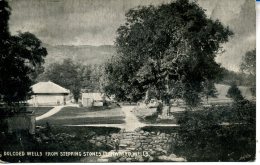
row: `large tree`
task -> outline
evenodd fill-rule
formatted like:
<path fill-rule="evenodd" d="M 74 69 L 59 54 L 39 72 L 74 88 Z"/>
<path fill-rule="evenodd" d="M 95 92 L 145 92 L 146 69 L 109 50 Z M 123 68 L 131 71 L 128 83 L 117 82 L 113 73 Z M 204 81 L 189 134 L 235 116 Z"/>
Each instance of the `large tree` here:
<path fill-rule="evenodd" d="M 169 98 L 181 97 L 190 105 L 196 105 L 200 100 L 199 94 L 204 90 L 202 83 L 206 81 L 214 81 L 221 73 L 220 65 L 215 62 L 216 55 L 222 51 L 221 44 L 227 42 L 229 37 L 233 34 L 228 28 L 223 26 L 218 20 L 212 20 L 207 17 L 203 9 L 195 2 L 190 2 L 187 0 L 178 0 L 171 3 L 158 6 L 139 7 L 128 11 L 126 15 L 126 23 L 118 28 L 118 36 L 116 40 L 117 54 L 107 63 L 106 70 L 109 79 L 108 84 L 105 89 L 108 94 L 115 94 L 117 99 L 122 100 L 130 100 L 135 101 L 140 100 L 148 89 L 155 89 L 158 99 L 162 99 L 169 103 Z M 180 93 L 175 96 L 174 93 Z"/>
<path fill-rule="evenodd" d="M 8 5 L 7 1 L 1 0 L 0 3 L 0 59 L 0 101 L 10 105 L 24 101 L 30 97 L 31 91 L 31 86 L 35 79 L 38 68 L 40 68 L 44 62 L 44 58 L 47 54 L 46 48 L 42 47 L 42 42 L 34 35 L 28 32 L 24 33 L 20 33 L 17 35 L 13 36 L 9 33 L 8 22 L 11 11 L 10 7 Z"/>

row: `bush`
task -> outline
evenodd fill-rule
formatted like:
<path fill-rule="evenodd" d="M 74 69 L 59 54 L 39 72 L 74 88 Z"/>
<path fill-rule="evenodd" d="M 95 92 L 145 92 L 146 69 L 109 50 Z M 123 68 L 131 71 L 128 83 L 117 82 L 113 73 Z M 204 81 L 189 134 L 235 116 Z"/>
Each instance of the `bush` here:
<path fill-rule="evenodd" d="M 178 138 L 176 139 L 176 143 L 172 145 L 172 150 L 177 154 L 187 158 L 188 161 L 253 161 L 255 158 L 255 150 L 256 140 L 255 134 L 256 130 L 255 123 L 255 104 L 247 101 L 243 101 L 241 102 L 237 102 L 232 105 L 224 107 L 225 106 L 217 107 L 205 108 L 201 111 L 191 112 L 192 111 L 187 111 L 179 118 L 178 122 L 181 128 L 178 132 Z M 227 122 L 227 125 L 223 125 L 223 122 Z"/>
<path fill-rule="evenodd" d="M 145 122 L 146 121 L 153 123 L 155 123 L 157 118 L 158 118 L 158 113 L 153 113 L 153 114 L 149 116 L 145 116 L 144 120 L 145 118 Z"/>
<path fill-rule="evenodd" d="M 163 105 L 162 102 L 159 101 L 158 105 L 156 109 L 156 110 L 158 114 L 162 114 L 163 109 Z"/>

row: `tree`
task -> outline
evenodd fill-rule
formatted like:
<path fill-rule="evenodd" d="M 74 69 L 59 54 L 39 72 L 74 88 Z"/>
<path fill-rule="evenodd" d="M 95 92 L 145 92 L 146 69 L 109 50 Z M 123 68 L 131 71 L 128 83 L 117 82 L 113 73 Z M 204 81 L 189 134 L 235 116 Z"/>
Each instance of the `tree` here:
<path fill-rule="evenodd" d="M 203 84 L 204 89 L 202 90 L 204 91 L 203 94 L 204 96 L 205 94 L 206 98 L 207 102 L 208 102 L 209 97 L 217 97 L 217 93 L 218 94 L 213 81 L 205 81 Z"/>
<path fill-rule="evenodd" d="M 46 48 L 42 47 L 42 42 L 34 35 L 28 32 L 24 33 L 20 33 L 14 36 L 11 36 L 8 29 L 8 21 L 11 10 L 6 1 L 2 0 L 0 3 L 0 12 L 1 18 L 0 22 L 1 26 L 0 31 L 1 38 L 0 39 L 0 96 L 0 102 L 4 102 L 10 106 L 14 103 L 18 103 L 26 100 L 30 97 L 31 93 L 31 86 L 35 78 L 37 72 L 37 68 L 41 67 L 44 62 L 44 58 L 47 54 Z"/>
<path fill-rule="evenodd" d="M 9 31 L 8 24 L 9 17 L 11 13 L 11 9 L 6 0 L 1 0 L 0 3 L 0 19 L 1 17 L 0 24 L 0 39 L 2 45 L 10 35 Z"/>
<path fill-rule="evenodd" d="M 181 90 L 181 95 L 176 96 L 184 99 L 191 106 L 199 103 L 200 99 L 199 95 L 203 90 L 202 82 L 215 80 L 221 72 L 220 65 L 215 62 L 216 55 L 221 52 L 221 44 L 228 41 L 228 37 L 233 34 L 228 28 L 223 26 L 218 20 L 214 21 L 208 18 L 203 9 L 199 7 L 197 3 L 186 0 L 178 0 L 175 2 L 161 5 L 157 7 L 153 6 L 135 8 L 128 11 L 126 15 L 126 23 L 117 30 L 118 36 L 116 40 L 117 54 L 106 64 L 106 73 L 108 76 L 108 84 L 105 89 L 107 93 L 114 94 L 118 100 L 129 100 L 136 101 L 142 99 L 148 89 L 155 88 L 158 99 L 162 99 L 167 103 L 170 99 L 175 97 L 174 93 Z M 173 84 L 179 84 L 177 87 Z"/>
<path fill-rule="evenodd" d="M 70 90 L 73 95 L 76 102 L 77 102 L 80 96 L 80 91 L 82 87 L 82 81 L 81 64 L 77 64 L 75 63 L 70 59 L 65 59 L 61 64 L 57 63 L 54 63 L 50 65 L 44 74 L 45 79 L 48 80 L 52 81 Z"/>
<path fill-rule="evenodd" d="M 243 73 L 248 74 L 249 74 L 249 79 L 251 87 L 251 90 L 254 96 L 256 95 L 256 50 L 251 50 L 253 51 L 248 51 L 245 55 L 242 60 L 242 62 L 240 66 L 240 69 Z"/>
<path fill-rule="evenodd" d="M 231 98 L 235 101 L 237 102 L 240 101 L 244 100 L 243 96 L 242 96 L 241 92 L 235 83 L 234 82 L 228 90 L 227 95 L 227 96 Z"/>
<path fill-rule="evenodd" d="M 248 51 L 245 55 L 242 60 L 242 62 L 240 66 L 240 70 L 245 73 L 253 75 L 256 75 L 256 50 L 251 50 L 253 51 Z"/>

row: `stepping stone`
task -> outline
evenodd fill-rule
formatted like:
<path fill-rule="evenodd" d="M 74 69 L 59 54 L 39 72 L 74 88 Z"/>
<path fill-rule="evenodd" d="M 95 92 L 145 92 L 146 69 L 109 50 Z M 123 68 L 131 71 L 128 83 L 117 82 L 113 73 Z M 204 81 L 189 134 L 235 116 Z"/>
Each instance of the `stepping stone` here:
<path fill-rule="evenodd" d="M 97 159 L 97 162 L 109 162 L 109 159 Z"/>

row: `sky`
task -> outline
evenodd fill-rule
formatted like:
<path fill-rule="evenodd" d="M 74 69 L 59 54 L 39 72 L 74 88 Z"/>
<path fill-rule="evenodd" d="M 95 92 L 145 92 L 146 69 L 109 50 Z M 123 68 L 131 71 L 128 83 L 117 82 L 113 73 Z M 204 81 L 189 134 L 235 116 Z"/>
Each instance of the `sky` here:
<path fill-rule="evenodd" d="M 9 21 L 10 32 L 15 35 L 18 31 L 25 32 L 29 31 L 29 32 L 33 33 L 45 43 L 52 45 L 113 45 L 116 37 L 116 29 L 125 22 L 125 13 L 131 8 L 137 7 L 139 5 L 158 5 L 171 2 L 171 0 L 8 0 L 12 10 L 12 14 Z M 255 0 L 198 0 L 198 4 L 204 9 L 209 18 L 218 19 L 225 25 L 230 27 L 230 28 L 235 34 L 230 40 L 230 41 L 222 46 L 226 51 L 222 54 L 217 56 L 216 60 L 225 67 L 231 70 L 238 71 L 243 56 L 246 52 L 255 48 L 256 35 L 255 28 Z"/>

